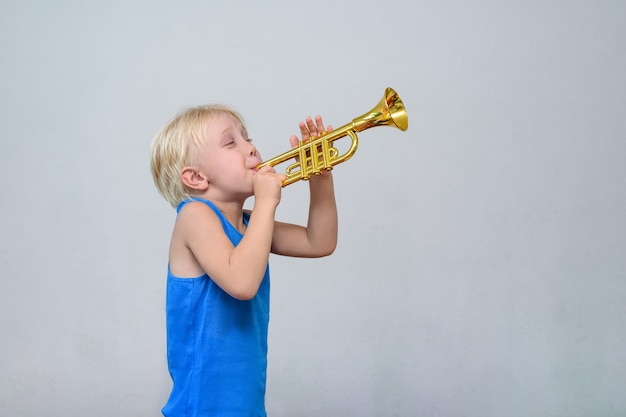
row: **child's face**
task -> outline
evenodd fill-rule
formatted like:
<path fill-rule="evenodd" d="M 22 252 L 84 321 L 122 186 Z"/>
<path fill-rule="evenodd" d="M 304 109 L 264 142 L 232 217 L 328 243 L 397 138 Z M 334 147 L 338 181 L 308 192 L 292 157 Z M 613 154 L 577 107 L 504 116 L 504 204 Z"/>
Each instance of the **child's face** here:
<path fill-rule="evenodd" d="M 206 132 L 206 139 L 204 144 L 197 152 L 196 159 L 198 168 L 208 181 L 210 189 L 218 190 L 225 195 L 243 195 L 247 197 L 253 194 L 253 178 L 256 173 L 256 168 L 262 161 L 255 147 L 251 142 L 243 126 L 231 115 L 224 113 L 214 117 L 209 124 Z"/>

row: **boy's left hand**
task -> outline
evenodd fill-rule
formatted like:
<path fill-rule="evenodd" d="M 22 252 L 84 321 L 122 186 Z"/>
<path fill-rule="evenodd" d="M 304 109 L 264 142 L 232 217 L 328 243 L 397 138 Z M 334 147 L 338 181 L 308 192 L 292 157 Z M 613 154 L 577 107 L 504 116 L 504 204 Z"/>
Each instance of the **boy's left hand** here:
<path fill-rule="evenodd" d="M 317 115 L 315 118 L 315 123 L 310 116 L 306 118 L 306 122 L 300 122 L 299 125 L 301 133 L 302 138 L 302 142 L 308 142 L 312 137 L 316 138 L 325 133 L 332 132 L 332 127 L 330 124 L 325 130 L 323 121 L 321 116 Z M 293 149 L 299 145 L 299 138 L 295 135 L 290 136 L 290 142 Z"/>
<path fill-rule="evenodd" d="M 331 132 L 334 129 L 329 124 L 325 130 L 324 124 L 321 116 L 317 115 L 314 122 L 310 116 L 307 117 L 305 122 L 300 122 L 299 126 L 301 131 L 302 139 L 301 143 L 298 137 L 294 135 L 290 136 L 290 143 L 293 148 L 297 148 L 300 144 L 319 137 L 324 134 Z M 330 174 L 330 171 L 322 170 L 321 175 L 326 176 Z"/>

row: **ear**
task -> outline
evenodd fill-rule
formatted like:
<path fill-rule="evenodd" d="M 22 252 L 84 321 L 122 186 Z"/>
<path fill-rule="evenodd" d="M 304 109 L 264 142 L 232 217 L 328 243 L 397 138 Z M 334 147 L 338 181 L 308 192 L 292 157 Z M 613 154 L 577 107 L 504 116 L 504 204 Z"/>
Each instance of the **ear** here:
<path fill-rule="evenodd" d="M 205 191 L 208 187 L 208 181 L 204 175 L 198 171 L 198 169 L 194 167 L 184 167 L 181 172 L 181 178 L 184 185 L 188 188 L 194 190 L 201 191 Z"/>

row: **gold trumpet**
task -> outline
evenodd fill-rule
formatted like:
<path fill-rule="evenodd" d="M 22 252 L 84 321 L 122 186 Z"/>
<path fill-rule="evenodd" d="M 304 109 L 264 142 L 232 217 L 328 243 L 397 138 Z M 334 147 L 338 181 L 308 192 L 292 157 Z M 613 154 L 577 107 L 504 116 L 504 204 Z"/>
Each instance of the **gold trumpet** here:
<path fill-rule="evenodd" d="M 330 132 L 322 132 L 319 137 L 312 137 L 306 142 L 302 142 L 296 147 L 282 154 L 261 163 L 258 168 L 269 165 L 273 167 L 291 159 L 295 158 L 296 162 L 288 166 L 285 173 L 287 177 L 283 182 L 283 187 L 302 179 L 307 180 L 313 175 L 320 175 L 323 170 L 332 170 L 333 166 L 345 161 L 354 154 L 358 146 L 358 140 L 357 133 L 370 128 L 380 126 L 391 126 L 404 131 L 408 129 L 408 117 L 403 103 L 398 94 L 391 88 L 387 88 L 382 99 L 372 110 L 352 120 L 352 122 Z M 343 154 L 339 156 L 339 150 L 333 146 L 333 142 L 347 136 L 351 137 L 351 144 L 348 150 Z"/>

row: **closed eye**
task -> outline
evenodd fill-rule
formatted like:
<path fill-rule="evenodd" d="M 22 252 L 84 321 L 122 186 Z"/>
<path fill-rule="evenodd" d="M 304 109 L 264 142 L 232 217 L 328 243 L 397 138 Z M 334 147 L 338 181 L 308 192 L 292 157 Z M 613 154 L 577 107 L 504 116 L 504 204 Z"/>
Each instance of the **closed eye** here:
<path fill-rule="evenodd" d="M 234 144 L 235 144 L 235 140 L 232 138 L 227 138 L 222 142 L 223 144 L 223 146 L 230 146 Z"/>

